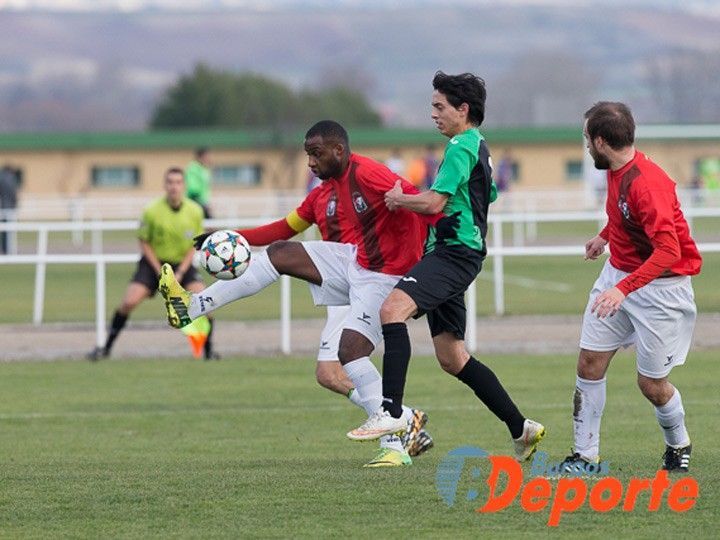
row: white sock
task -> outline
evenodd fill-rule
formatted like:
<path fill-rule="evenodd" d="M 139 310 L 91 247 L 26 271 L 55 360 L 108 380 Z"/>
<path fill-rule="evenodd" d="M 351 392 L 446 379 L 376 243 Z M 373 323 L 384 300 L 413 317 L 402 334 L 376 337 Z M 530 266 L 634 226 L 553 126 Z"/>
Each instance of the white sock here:
<path fill-rule="evenodd" d="M 382 402 L 382 379 L 380 374 L 377 369 L 371 361 L 369 357 L 362 357 L 345 364 L 343 367 L 350 380 L 355 386 L 355 390 L 350 396 L 357 395 L 358 399 L 358 404 L 363 407 L 369 416 L 376 412 Z M 395 435 L 387 435 L 380 438 L 380 448 L 387 448 L 403 452 L 404 450 L 400 438 Z"/>
<path fill-rule="evenodd" d="M 352 403 L 359 407 L 364 409 L 362 402 L 361 402 L 359 394 L 355 388 L 352 388 L 349 393 L 348 398 Z"/>
<path fill-rule="evenodd" d="M 606 399 L 606 378 L 599 380 L 587 380 L 576 376 L 576 387 L 573 400 L 574 408 L 573 416 L 574 434 L 574 451 L 580 454 L 584 459 L 593 460 L 599 458 L 600 428 L 601 421 Z"/>
<path fill-rule="evenodd" d="M 359 400 L 368 415 L 369 416 L 376 412 L 382 402 L 382 381 L 381 376 L 369 357 L 362 357 L 345 364 L 343 367 L 359 396 Z"/>
<path fill-rule="evenodd" d="M 250 265 L 240 277 L 230 280 L 218 280 L 200 293 L 192 294 L 188 314 L 192 320 L 200 316 L 211 312 L 231 302 L 256 294 L 279 279 L 279 274 L 270 261 L 266 251 L 261 251 L 253 255 Z"/>
<path fill-rule="evenodd" d="M 684 448 L 690 444 L 689 436 L 684 421 L 685 413 L 680 392 L 676 387 L 675 392 L 668 402 L 664 405 L 659 407 L 655 407 L 655 413 L 659 424 L 663 432 L 666 444 L 674 448 Z"/>
<path fill-rule="evenodd" d="M 405 405 L 402 405 L 402 415 L 408 422 L 412 419 L 413 415 L 412 408 L 409 407 Z"/>
<path fill-rule="evenodd" d="M 387 435 L 380 438 L 380 448 L 387 448 L 403 452 L 405 451 L 402 444 L 400 437 L 393 435 Z"/>

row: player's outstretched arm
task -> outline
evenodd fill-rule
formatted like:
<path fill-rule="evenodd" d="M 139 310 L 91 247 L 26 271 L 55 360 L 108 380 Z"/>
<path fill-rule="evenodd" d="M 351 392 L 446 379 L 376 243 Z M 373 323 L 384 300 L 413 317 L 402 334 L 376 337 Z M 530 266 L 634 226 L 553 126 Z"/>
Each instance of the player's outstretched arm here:
<path fill-rule="evenodd" d="M 299 217 L 295 210 L 283 218 L 275 221 L 271 223 L 253 228 L 245 229 L 236 229 L 236 231 L 244 237 L 251 246 L 264 246 L 279 240 L 286 240 L 309 228 L 311 224 Z M 194 238 L 194 243 L 195 249 L 200 249 L 206 238 L 215 231 L 210 231 L 199 235 Z"/>

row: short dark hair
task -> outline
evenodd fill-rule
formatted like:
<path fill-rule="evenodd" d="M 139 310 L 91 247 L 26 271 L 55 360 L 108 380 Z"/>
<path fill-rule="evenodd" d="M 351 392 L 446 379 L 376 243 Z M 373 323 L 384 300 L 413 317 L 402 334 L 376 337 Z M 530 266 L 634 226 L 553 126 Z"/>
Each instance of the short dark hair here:
<path fill-rule="evenodd" d="M 625 103 L 601 101 L 593 105 L 583 116 L 587 121 L 587 133 L 591 141 L 600 136 L 612 148 L 616 150 L 633 145 L 635 133 L 635 123 L 630 109 Z"/>
<path fill-rule="evenodd" d="M 206 146 L 200 146 L 195 149 L 195 157 L 197 158 L 201 158 L 201 157 L 209 152 L 209 148 Z"/>
<path fill-rule="evenodd" d="M 166 179 L 172 174 L 179 174 L 183 177 L 183 181 L 185 177 L 183 168 L 173 166 L 167 169 L 164 176 L 164 179 Z"/>
<path fill-rule="evenodd" d="M 325 140 L 335 140 L 344 144 L 347 149 L 349 149 L 349 138 L 347 132 L 343 126 L 337 122 L 330 120 L 322 120 L 313 125 L 305 134 L 305 140 L 317 136 L 321 137 Z"/>
<path fill-rule="evenodd" d="M 468 119 L 474 125 L 480 126 L 484 120 L 485 112 L 486 90 L 484 80 L 471 73 L 464 73 L 457 75 L 448 75 L 441 71 L 437 71 L 432 82 L 434 89 L 444 94 L 448 101 L 453 107 L 457 108 L 464 103 L 468 103 L 469 109 Z"/>

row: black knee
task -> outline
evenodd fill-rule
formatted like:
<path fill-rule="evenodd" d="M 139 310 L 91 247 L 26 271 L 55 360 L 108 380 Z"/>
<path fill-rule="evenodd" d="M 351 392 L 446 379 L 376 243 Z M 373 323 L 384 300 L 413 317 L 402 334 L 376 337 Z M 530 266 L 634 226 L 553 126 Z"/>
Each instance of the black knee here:
<path fill-rule="evenodd" d="M 279 270 L 279 266 L 283 266 L 286 260 L 286 254 L 290 246 L 291 242 L 284 240 L 280 240 L 272 243 L 268 246 L 266 252 L 271 262 L 275 268 Z"/>
<path fill-rule="evenodd" d="M 338 350 L 338 357 L 342 365 L 344 365 L 354 360 L 370 355 L 375 348 L 368 338 L 356 331 L 345 329 L 342 333 Z"/>

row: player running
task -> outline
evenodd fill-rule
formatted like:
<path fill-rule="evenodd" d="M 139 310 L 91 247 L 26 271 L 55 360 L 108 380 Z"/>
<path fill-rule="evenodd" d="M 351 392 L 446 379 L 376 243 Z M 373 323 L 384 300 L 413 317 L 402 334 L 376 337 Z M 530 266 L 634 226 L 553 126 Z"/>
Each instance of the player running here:
<path fill-rule="evenodd" d="M 177 284 L 169 267 L 164 268 L 159 289 L 165 298 L 170 325 L 179 327 L 228 303 L 257 293 L 277 280 L 281 273 L 308 281 L 315 305 L 338 306 L 350 305 L 349 311 L 342 322 L 337 352 L 337 356 L 358 395 L 358 399 L 369 414 L 381 404 L 382 379 L 369 357 L 381 338 L 379 307 L 397 281 L 421 256 L 427 226 L 415 213 L 407 211 L 391 212 L 385 206 L 383 194 L 399 180 L 404 191 L 417 192 L 416 188 L 378 162 L 351 152 L 346 130 L 334 121 L 320 121 L 305 134 L 305 146 L 310 170 L 324 182 L 311 192 L 298 209 L 277 225 L 268 226 L 290 236 L 312 223 L 317 224 L 325 240 L 306 242 L 280 241 L 272 243 L 265 251 L 256 254 L 246 272 L 237 279 L 213 283 L 200 295 L 187 293 Z M 378 455 L 368 466 L 409 465 L 412 461 L 399 439 L 390 434 Z M 406 407 L 403 411 L 406 422 L 420 416 L 418 432 L 425 420 L 423 412 L 414 413 Z"/>
<path fill-rule="evenodd" d="M 545 433 L 544 427 L 522 415 L 490 368 L 473 358 L 465 348 L 466 311 L 464 293 L 479 273 L 486 254 L 485 239 L 489 204 L 497 198 L 497 192 L 493 181 L 489 150 L 479 129 L 484 117 L 486 92 L 483 80 L 469 73 L 452 76 L 438 71 L 433 80 L 432 117 L 441 133 L 449 138 L 438 174 L 429 191 L 420 194 L 404 193 L 397 185 L 386 194 L 387 207 L 401 213 L 405 208 L 425 215 L 443 211 L 448 216 L 440 219 L 428 236 L 425 255 L 397 284 L 380 309 L 385 347 L 383 362 L 383 404 L 363 425 L 349 432 L 348 437 L 354 440 L 372 440 L 402 428 L 402 402 L 411 348 L 405 320 L 426 314 L 437 358 L 442 368 L 472 389 L 476 395 L 508 428 L 513 439 L 515 456 L 520 462 L 529 459 Z"/>
<path fill-rule="evenodd" d="M 573 454 L 565 459 L 569 468 L 578 462 L 599 462 L 600 425 L 606 398 L 606 374 L 610 361 L 620 347 L 636 343 L 637 386 L 652 404 L 665 441 L 662 469 L 687 473 L 692 447 L 685 423 L 685 415 L 680 392 L 669 382 L 668 377 L 673 367 L 684 364 L 690 345 L 696 317 L 696 308 L 690 276 L 700 273 L 702 260 L 680 207 L 674 183 L 664 171 L 634 147 L 635 124 L 630 109 L 623 103 L 599 102 L 585 113 L 584 134 L 589 152 L 597 169 L 607 170 L 607 226 L 586 244 L 586 259 L 596 260 L 610 244 L 611 253 L 593 287 L 584 313 L 573 404 L 574 444 Z"/>

